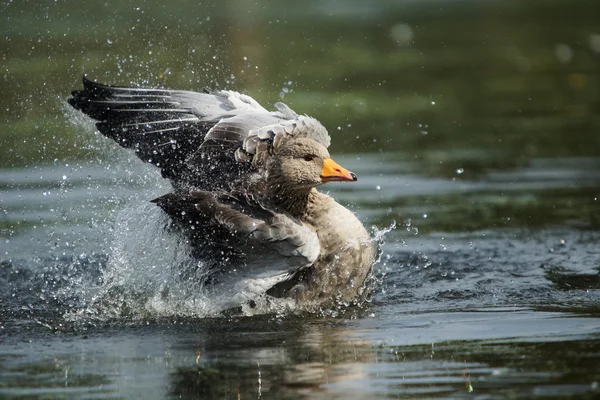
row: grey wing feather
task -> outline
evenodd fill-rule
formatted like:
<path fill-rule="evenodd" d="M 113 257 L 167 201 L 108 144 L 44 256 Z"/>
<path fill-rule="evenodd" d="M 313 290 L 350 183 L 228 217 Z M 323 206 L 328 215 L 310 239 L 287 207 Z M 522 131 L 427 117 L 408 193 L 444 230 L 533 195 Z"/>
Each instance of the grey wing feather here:
<path fill-rule="evenodd" d="M 269 138 L 273 139 L 278 136 L 285 136 L 287 135 L 299 138 L 303 137 L 312 139 L 326 147 L 329 147 L 331 139 L 325 127 L 317 120 L 311 117 L 305 116 L 300 116 L 296 119 L 292 120 L 287 120 L 271 125 L 261 127 L 255 130 L 250 131 L 247 140 L 250 140 L 251 137 L 256 136 L 262 140 Z"/>
<path fill-rule="evenodd" d="M 234 108 L 242 111 L 246 111 L 250 109 L 255 111 L 260 110 L 258 111 L 269 112 L 264 108 L 250 96 L 233 91 L 225 90 L 216 92 L 216 94 L 221 96 L 227 98 L 230 103 Z"/>
<path fill-rule="evenodd" d="M 278 102 L 274 105 L 277 109 L 285 119 L 293 120 L 298 118 L 298 114 L 294 111 L 288 106 L 284 103 L 280 102 Z"/>
<path fill-rule="evenodd" d="M 241 147 L 250 130 L 276 123 L 286 117 L 277 112 L 270 113 L 249 96 L 232 91 L 221 91 L 206 93 L 178 90 L 136 88 L 104 85 L 83 77 L 83 90 L 73 91 L 68 103 L 97 121 L 96 127 L 104 135 L 114 140 L 123 147 L 134 149 L 138 158 L 160 167 L 164 177 L 171 179 L 176 187 L 198 186 L 204 188 L 219 188 L 223 186 L 221 181 L 211 186 L 210 180 L 205 183 L 205 174 L 197 174 L 202 170 L 214 171 L 215 166 L 221 176 L 240 174 L 234 155 L 235 150 Z M 202 157 L 203 152 L 210 152 L 209 157 Z"/>
<path fill-rule="evenodd" d="M 153 200 L 174 219 L 186 226 L 193 227 L 193 235 L 200 235 L 203 240 L 192 240 L 202 246 L 207 245 L 206 234 L 211 234 L 217 243 L 233 245 L 243 254 L 247 265 L 259 261 L 270 255 L 254 250 L 257 245 L 279 261 L 280 267 L 291 272 L 310 265 L 318 258 L 320 251 L 320 244 L 316 233 L 299 221 L 267 209 L 256 200 L 227 194 L 202 191 L 193 191 L 188 194 L 169 194 Z M 270 263 L 262 263 L 267 267 Z"/>
<path fill-rule="evenodd" d="M 275 286 L 293 278 L 296 273 L 309 266 L 318 258 L 320 251 L 320 244 L 316 233 L 298 221 L 270 210 L 262 204 L 260 200 L 251 196 L 237 198 L 227 194 L 202 191 L 194 191 L 186 195 L 180 194 L 168 194 L 154 201 L 176 221 L 183 225 L 191 236 L 191 243 L 205 249 L 213 249 L 211 254 L 204 253 L 203 260 L 210 264 L 209 257 L 215 257 L 210 278 L 211 284 L 204 287 L 224 309 L 238 306 L 242 303 L 260 296 Z"/>
<path fill-rule="evenodd" d="M 329 147 L 331 139 L 325 127 L 316 119 L 306 116 L 297 116 L 297 119 L 287 120 L 281 120 L 269 125 L 263 125 L 249 131 L 248 136 L 244 139 L 242 147 L 236 151 L 236 160 L 241 161 L 251 160 L 253 166 L 259 168 L 263 168 L 266 164 L 271 149 L 276 152 L 280 143 L 287 137 L 304 138 L 309 138 L 316 141 L 326 147 Z M 279 108 L 282 115 L 292 115 L 288 112 L 295 114 L 291 109 L 287 108 L 289 112 L 282 108 L 283 104 L 279 102 Z"/>

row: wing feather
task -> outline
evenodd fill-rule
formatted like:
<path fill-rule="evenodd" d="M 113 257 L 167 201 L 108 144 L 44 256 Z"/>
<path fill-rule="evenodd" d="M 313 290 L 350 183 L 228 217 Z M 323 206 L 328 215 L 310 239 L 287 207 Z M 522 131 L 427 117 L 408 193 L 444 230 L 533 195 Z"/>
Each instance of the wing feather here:
<path fill-rule="evenodd" d="M 241 150 L 236 152 L 236 158 L 239 162 L 250 158 L 253 166 L 259 168 L 264 168 L 271 151 L 276 152 L 280 144 L 288 137 L 303 138 L 309 138 L 316 141 L 326 147 L 330 145 L 330 137 L 325 127 L 316 119 L 306 116 L 299 116 L 295 119 L 291 120 L 282 120 L 273 124 L 260 126 L 255 129 L 250 130 L 247 136 L 244 140 Z M 280 110 L 283 109 L 282 115 L 292 115 L 293 111 L 286 111 L 284 107 L 288 107 L 280 103 Z"/>
<path fill-rule="evenodd" d="M 284 103 L 275 104 L 277 111 L 269 112 L 251 97 L 234 91 L 196 92 L 177 90 L 136 88 L 104 85 L 83 77 L 84 90 L 74 91 L 68 101 L 73 107 L 80 110 L 97 121 L 97 129 L 104 135 L 114 140 L 123 147 L 135 149 L 137 157 L 161 168 L 162 175 L 171 180 L 176 188 L 195 187 L 208 190 L 229 190 L 235 188 L 237 182 L 251 171 L 261 171 L 267 163 L 269 158 L 286 137 L 305 137 L 310 138 L 328 147 L 331 141 L 326 129 L 316 120 L 307 116 L 300 116 Z"/>
<path fill-rule="evenodd" d="M 253 299 L 274 287 L 293 278 L 298 272 L 310 266 L 319 257 L 320 245 L 316 233 L 295 219 L 271 211 L 259 198 L 252 196 L 234 196 L 230 194 L 200 191 L 195 190 L 187 194 L 168 194 L 154 200 L 174 220 L 181 225 L 190 237 L 190 243 L 201 251 L 211 250 L 200 254 L 202 260 L 211 267 L 210 284 L 207 288 L 222 301 L 224 309 L 239 306 L 242 302 Z"/>
<path fill-rule="evenodd" d="M 277 251 L 277 257 L 283 259 L 290 270 L 295 270 L 312 264 L 318 258 L 320 246 L 316 233 L 299 221 L 288 216 L 270 210 L 255 197 L 235 196 L 231 194 L 194 190 L 187 193 L 171 193 L 154 200 L 164 211 L 186 228 L 194 227 L 191 233 L 194 237 L 193 243 L 203 246 L 214 244 L 209 243 L 211 239 L 220 244 L 226 243 L 235 244 L 240 251 L 248 250 L 244 256 L 248 263 L 252 257 L 265 257 L 265 253 L 257 254 L 253 247 L 259 246 L 270 252 Z M 209 241 L 206 237 L 212 237 Z"/>

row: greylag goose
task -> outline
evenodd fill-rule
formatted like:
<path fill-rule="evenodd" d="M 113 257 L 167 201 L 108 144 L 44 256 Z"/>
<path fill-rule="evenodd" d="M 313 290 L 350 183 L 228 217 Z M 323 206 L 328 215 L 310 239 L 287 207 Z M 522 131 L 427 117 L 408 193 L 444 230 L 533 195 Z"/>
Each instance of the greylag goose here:
<path fill-rule="evenodd" d="M 185 235 L 195 255 L 209 263 L 210 277 L 205 284 L 221 287 L 230 299 L 228 306 L 233 307 L 263 294 L 319 304 L 333 304 L 337 301 L 350 301 L 360 295 L 375 259 L 375 247 L 368 233 L 354 214 L 327 195 L 317 191 L 316 186 L 333 181 L 357 181 L 357 176 L 334 162 L 327 151 L 331 139 L 327 131 L 316 119 L 297 114 L 283 103 L 276 103 L 277 111 L 268 111 L 249 96 L 232 91 L 199 92 L 108 86 L 91 81 L 83 77 L 83 90 L 73 91 L 68 104 L 95 120 L 98 131 L 123 147 L 133 149 L 139 158 L 160 168 L 163 177 L 171 181 L 175 191 L 153 200 Z"/>

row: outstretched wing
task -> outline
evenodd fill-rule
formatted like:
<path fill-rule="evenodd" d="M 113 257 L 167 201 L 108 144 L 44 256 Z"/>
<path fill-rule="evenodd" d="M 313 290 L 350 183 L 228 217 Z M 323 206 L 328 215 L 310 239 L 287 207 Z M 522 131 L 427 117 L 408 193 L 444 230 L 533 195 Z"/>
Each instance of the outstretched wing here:
<path fill-rule="evenodd" d="M 328 147 L 330 140 L 327 131 L 318 121 L 306 116 L 300 116 L 283 103 L 276 103 L 277 111 L 269 112 L 249 96 L 232 91 L 221 91 L 200 93 L 188 91 L 108 86 L 91 81 L 83 77 L 83 90 L 74 91 L 68 101 L 72 106 L 98 121 L 96 125 L 98 130 L 124 147 L 134 149 L 139 158 L 160 167 L 164 177 L 170 179 L 176 187 L 194 187 L 210 190 L 230 189 L 249 171 L 263 168 L 271 153 L 285 136 L 309 137 Z"/>
<path fill-rule="evenodd" d="M 301 222 L 285 215 L 270 210 L 258 199 L 251 196 L 236 196 L 229 194 L 195 190 L 188 193 L 171 193 L 154 200 L 172 219 L 182 226 L 190 238 L 190 242 L 201 253 L 203 261 L 209 259 L 213 269 L 211 277 L 213 285 L 235 293 L 241 293 L 249 299 L 263 293 L 275 285 L 291 278 L 294 274 L 313 263 L 319 256 L 320 246 L 317 234 Z"/>
<path fill-rule="evenodd" d="M 285 117 L 279 113 L 270 113 L 250 97 L 233 91 L 220 91 L 212 93 L 200 93 L 187 91 L 121 87 L 104 85 L 91 81 L 84 77 L 83 82 L 84 89 L 72 92 L 72 96 L 68 100 L 69 104 L 97 121 L 96 127 L 104 135 L 114 140 L 123 147 L 134 149 L 140 159 L 160 167 L 164 177 L 171 179 L 178 187 L 197 182 L 190 182 L 190 166 L 187 159 L 204 145 L 202 152 L 214 153 L 217 147 L 220 152 L 220 166 L 224 163 L 225 173 L 235 161 L 232 153 L 240 146 L 250 130 L 261 124 L 272 124 Z M 203 162 L 195 166 L 194 170 L 205 168 L 212 169 L 214 162 L 206 166 L 208 157 L 204 157 Z M 235 120 L 235 117 L 242 114 L 257 117 Z M 224 124 L 211 131 L 214 126 L 233 118 L 230 124 Z M 210 137 L 206 139 L 207 132 L 211 132 Z M 243 125 L 255 121 L 249 125 Z"/>

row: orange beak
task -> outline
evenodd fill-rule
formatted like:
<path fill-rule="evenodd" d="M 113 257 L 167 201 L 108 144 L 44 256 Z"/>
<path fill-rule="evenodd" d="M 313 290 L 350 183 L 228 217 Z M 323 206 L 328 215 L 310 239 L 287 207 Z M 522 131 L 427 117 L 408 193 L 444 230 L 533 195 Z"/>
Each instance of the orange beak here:
<path fill-rule="evenodd" d="M 352 172 L 342 167 L 330 158 L 326 158 L 324 161 L 323 168 L 321 174 L 321 178 L 323 182 L 340 181 L 357 181 L 357 176 Z"/>

